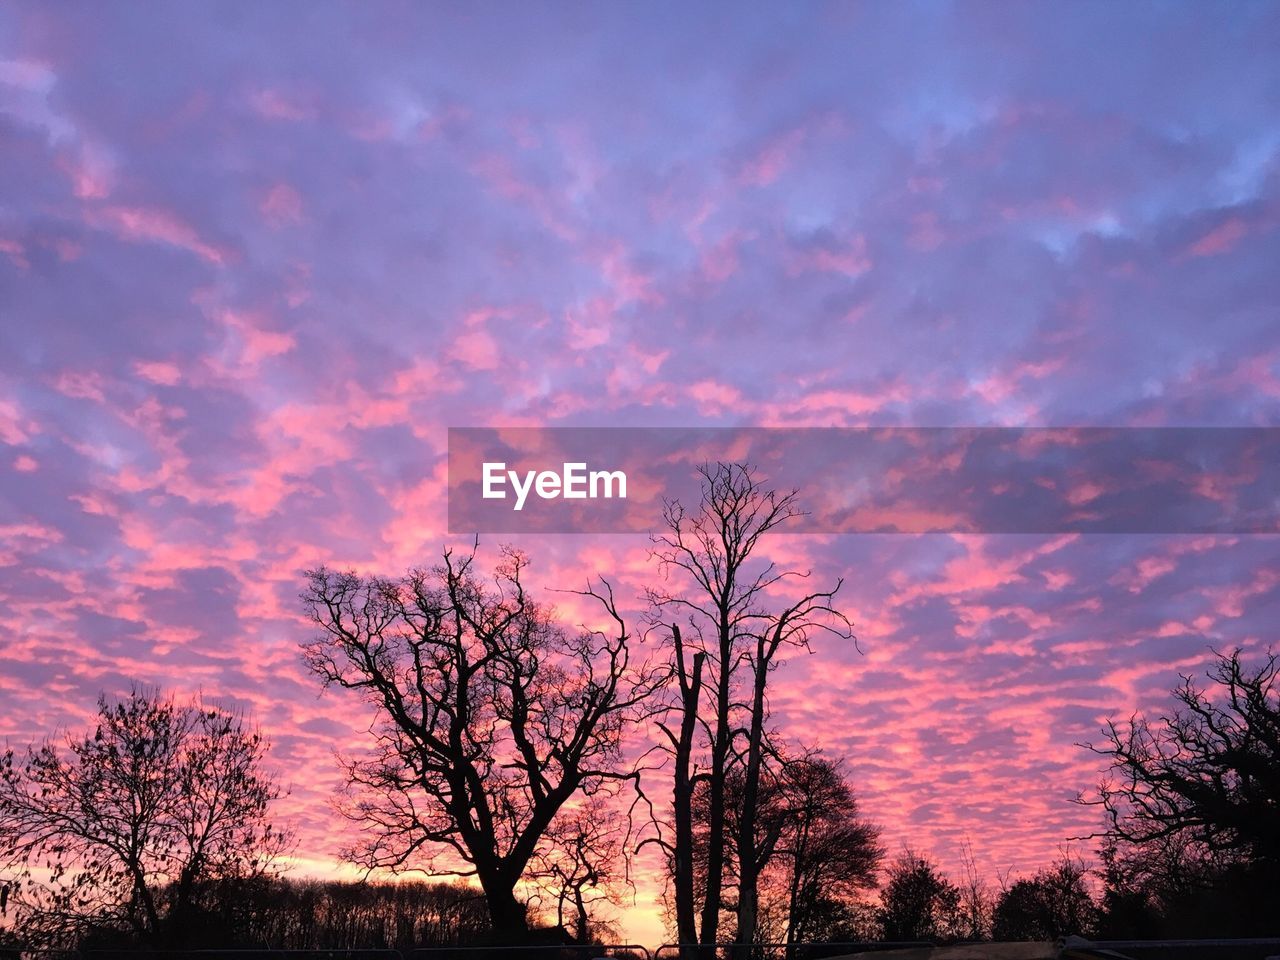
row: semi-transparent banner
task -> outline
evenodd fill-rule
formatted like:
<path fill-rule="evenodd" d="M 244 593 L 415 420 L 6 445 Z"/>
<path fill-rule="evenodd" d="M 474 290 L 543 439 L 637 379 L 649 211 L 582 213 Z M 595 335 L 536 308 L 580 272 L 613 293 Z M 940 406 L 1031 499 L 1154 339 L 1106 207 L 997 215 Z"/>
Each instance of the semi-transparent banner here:
<path fill-rule="evenodd" d="M 664 507 L 673 501 L 695 510 L 700 496 L 699 466 L 727 462 L 751 465 L 765 487 L 797 492 L 805 515 L 785 527 L 788 531 L 823 533 L 1199 533 L 1248 534 L 1280 532 L 1280 428 L 1163 428 L 450 428 L 448 458 L 448 519 L 451 533 L 648 533 L 662 528 Z"/>

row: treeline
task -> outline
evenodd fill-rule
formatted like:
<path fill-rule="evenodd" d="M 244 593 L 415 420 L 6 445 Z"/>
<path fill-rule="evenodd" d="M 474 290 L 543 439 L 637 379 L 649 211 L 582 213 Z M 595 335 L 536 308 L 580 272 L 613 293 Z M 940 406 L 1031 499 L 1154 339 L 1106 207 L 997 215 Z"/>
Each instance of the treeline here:
<path fill-rule="evenodd" d="M 169 929 L 164 939 L 143 941 L 147 944 L 187 948 L 320 950 L 399 949 L 484 943 L 491 931 L 483 900 L 475 889 L 460 883 L 329 881 L 260 877 L 253 879 L 231 879 L 203 884 L 185 911 L 182 930 Z M 82 949 L 118 949 L 140 945 L 138 936 L 108 918 L 104 922 L 83 924 L 76 946 Z M 162 921 L 173 904 L 168 890 L 160 891 Z M 68 946 L 64 940 L 42 940 Z"/>
<path fill-rule="evenodd" d="M 1280 932 L 1275 910 L 1277 888 L 1271 872 L 1210 857 L 1192 863 L 1184 854 L 1164 863 L 1131 850 L 1126 856 L 1110 844 L 1100 851 L 1100 866 L 1090 869 L 1083 860 L 1065 854 L 1031 876 L 987 882 L 967 862 L 964 876 L 952 879 L 927 857 L 907 851 L 890 864 L 877 899 L 841 904 L 831 912 L 837 922 L 821 931 L 821 940 L 927 940 L 936 942 L 1053 940 L 1070 935 L 1106 940 L 1181 939 L 1277 936 Z"/>
<path fill-rule="evenodd" d="M 303 655 L 318 684 L 369 719 L 369 741 L 348 746 L 341 811 L 353 824 L 344 858 L 372 873 L 468 877 L 467 887 L 287 884 L 278 877 L 294 840 L 270 815 L 280 791 L 264 768 L 266 740 L 237 714 L 140 690 L 118 703 L 103 699 L 91 729 L 0 756 L 0 919 L 27 943 L 69 945 L 109 937 L 145 945 L 200 945 L 218 929 L 274 946 L 298 941 L 304 923 L 372 946 L 441 937 L 524 943 L 543 935 L 586 942 L 603 936 L 632 891 L 633 857 L 646 849 L 660 854 L 670 934 L 692 959 L 710 944 L 880 939 L 1042 939 L 1068 933 L 1124 937 L 1277 934 L 1280 924 L 1264 892 L 1280 889 L 1280 705 L 1275 657 L 1251 667 L 1236 652 L 1218 657 L 1206 688 L 1186 677 L 1166 718 L 1111 723 L 1096 750 L 1110 771 L 1080 802 L 1098 809 L 1099 875 L 1066 858 L 1027 878 L 990 884 L 970 865 L 958 882 L 924 857 L 905 852 L 886 865 L 878 827 L 861 817 L 850 770 L 777 724 L 769 706 L 772 677 L 816 638 L 853 645 L 853 625 L 837 603 L 843 579 L 774 563 L 765 544 L 803 515 L 795 491 L 772 491 L 748 465 L 703 466 L 700 502 L 666 504 L 664 528 L 652 537 L 653 579 L 633 616 L 601 576 L 565 593 L 576 607 L 573 626 L 526 588 L 527 556 L 506 548 L 492 571 L 480 570 L 478 550 L 445 550 L 438 564 L 389 578 L 319 568 L 308 574 L 301 602 L 315 629 Z"/>
<path fill-rule="evenodd" d="M 276 949 L 409 949 L 415 947 L 469 944 L 483 941 L 491 929 L 483 901 L 474 888 L 462 883 L 321 881 L 272 878 L 217 884 L 204 891 L 189 940 L 211 947 L 268 947 Z"/>

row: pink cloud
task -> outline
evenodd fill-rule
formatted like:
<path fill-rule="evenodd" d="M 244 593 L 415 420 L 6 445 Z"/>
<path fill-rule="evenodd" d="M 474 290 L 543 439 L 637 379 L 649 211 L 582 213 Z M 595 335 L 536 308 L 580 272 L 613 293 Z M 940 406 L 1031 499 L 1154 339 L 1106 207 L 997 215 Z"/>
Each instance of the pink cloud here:
<path fill-rule="evenodd" d="M 267 325 L 269 321 L 263 314 L 222 308 L 215 310 L 216 319 L 222 324 L 225 334 L 223 357 L 214 359 L 214 365 L 221 373 L 238 377 L 255 373 L 264 361 L 287 354 L 296 347 L 296 340 L 291 334 L 270 330 Z"/>
<path fill-rule="evenodd" d="M 297 223 L 302 219 L 303 213 L 302 199 L 297 190 L 288 183 L 281 182 L 275 184 L 264 194 L 258 208 L 269 226 L 276 228 L 292 223 Z"/>
<path fill-rule="evenodd" d="M 854 425 L 893 404 L 904 401 L 910 394 L 904 382 L 896 381 L 873 388 L 834 388 L 810 390 L 793 399 L 781 399 L 759 410 L 760 422 L 766 426 L 847 426 Z"/>
<path fill-rule="evenodd" d="M 576 240 L 577 232 L 566 209 L 564 197 L 535 183 L 521 174 L 507 155 L 493 151 L 481 153 L 470 162 L 471 173 L 497 194 L 528 209 L 549 232 L 563 240 Z"/>
<path fill-rule="evenodd" d="M 609 342 L 613 323 L 614 302 L 608 297 L 593 297 L 581 306 L 568 309 L 565 313 L 566 342 L 569 348 L 576 351 L 592 350 Z"/>
<path fill-rule="evenodd" d="M 688 388 L 687 393 L 704 416 L 717 416 L 741 407 L 742 397 L 741 392 L 732 385 L 709 379 L 705 379 L 695 383 Z"/>
<path fill-rule="evenodd" d="M 807 136 L 804 127 L 797 127 L 769 138 L 738 166 L 735 179 L 742 185 L 759 187 L 766 186 L 776 181 L 791 164 L 796 153 Z"/>
<path fill-rule="evenodd" d="M 913 216 L 911 230 L 908 236 L 908 244 L 915 249 L 927 252 L 937 249 L 946 239 L 946 235 L 940 226 L 937 214 L 931 211 L 926 211 Z"/>
<path fill-rule="evenodd" d="M 115 165 L 109 154 L 101 148 L 88 144 L 81 144 L 78 150 L 60 154 L 58 161 L 59 168 L 69 177 L 75 197 L 85 200 L 97 200 L 107 197 L 111 192 L 115 178 Z"/>
<path fill-rule="evenodd" d="M 105 403 L 106 377 L 95 371 L 80 371 L 64 370 L 57 374 L 53 385 L 58 392 L 70 398 L 91 400 L 98 403 Z"/>
<path fill-rule="evenodd" d="M 463 332 L 454 339 L 449 351 L 450 356 L 473 370 L 496 370 L 501 363 L 501 352 L 494 336 L 484 329 L 471 329 Z"/>
<path fill-rule="evenodd" d="M 607 245 L 606 249 L 595 255 L 602 275 L 611 289 L 617 306 L 633 302 L 661 304 L 664 298 L 654 287 L 652 276 L 634 266 L 627 250 L 619 243 L 615 242 Z"/>
<path fill-rule="evenodd" d="M 263 117 L 271 120 L 296 122 L 316 118 L 317 110 L 310 104 L 301 99 L 274 88 L 264 88 L 252 92 L 249 97 L 249 103 L 253 110 Z"/>
<path fill-rule="evenodd" d="M 140 377 L 152 383 L 165 386 L 175 386 L 181 378 L 181 371 L 177 364 L 168 362 L 152 361 L 139 361 L 134 364 L 134 369 Z"/>
<path fill-rule="evenodd" d="M 0 237 L 0 253 L 4 253 L 20 270 L 25 271 L 29 269 L 30 265 L 24 245 L 16 239 Z"/>
<path fill-rule="evenodd" d="M 1211 229 L 1191 245 L 1188 252 L 1191 256 L 1200 257 L 1214 256 L 1230 252 L 1248 232 L 1246 224 L 1239 218 L 1233 217 Z"/>
<path fill-rule="evenodd" d="M 110 230 L 122 238 L 134 242 L 158 242 L 188 250 L 214 265 L 222 265 L 229 259 L 229 253 L 204 240 L 194 228 L 169 211 L 155 208 L 113 206 L 91 210 L 86 217 L 90 223 Z"/>
<path fill-rule="evenodd" d="M 807 271 L 839 273 L 853 278 L 872 268 L 872 261 L 867 251 L 866 238 L 860 234 L 840 243 L 816 246 L 800 251 L 793 251 L 789 259 L 789 271 L 794 275 Z"/>
<path fill-rule="evenodd" d="M 740 262 L 738 248 L 743 238 L 736 234 L 730 233 L 721 238 L 718 242 L 702 252 L 699 261 L 699 274 L 707 282 L 713 284 L 722 284 L 738 271 Z"/>

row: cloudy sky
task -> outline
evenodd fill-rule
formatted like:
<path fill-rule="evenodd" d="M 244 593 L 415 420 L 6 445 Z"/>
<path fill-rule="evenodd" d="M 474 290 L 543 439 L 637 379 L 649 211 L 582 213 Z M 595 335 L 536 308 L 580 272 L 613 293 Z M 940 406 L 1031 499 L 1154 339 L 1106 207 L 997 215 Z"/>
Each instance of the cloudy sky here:
<path fill-rule="evenodd" d="M 540 4 L 7 4 L 0 8 L 0 677 L 0 740 L 14 744 L 85 719 L 98 693 L 120 694 L 134 679 L 247 707 L 272 738 L 304 869 L 329 870 L 345 829 L 326 804 L 338 778 L 332 748 L 359 749 L 369 718 L 318 689 L 299 661 L 301 570 L 321 562 L 390 573 L 430 558 L 445 541 L 445 441 L 448 426 L 1276 426 L 1280 415 L 1280 10 L 1276 4 Z M 857 791 L 893 850 L 908 842 L 954 868 L 966 836 L 985 872 L 1032 870 L 1096 822 L 1070 799 L 1098 777 L 1097 760 L 1079 747 L 1109 715 L 1161 710 L 1179 673 L 1200 671 L 1213 647 L 1261 651 L 1276 641 L 1280 548 L 1274 536 L 1074 536 L 826 536 L 774 540 L 775 556 L 843 577 L 862 649 L 825 643 L 781 669 L 772 703 L 782 729 L 847 760 Z M 606 571 L 633 597 L 654 576 L 643 535 L 529 539 L 537 582 L 558 586 Z M 656 942 L 652 884 L 643 884 L 630 929 Z"/>

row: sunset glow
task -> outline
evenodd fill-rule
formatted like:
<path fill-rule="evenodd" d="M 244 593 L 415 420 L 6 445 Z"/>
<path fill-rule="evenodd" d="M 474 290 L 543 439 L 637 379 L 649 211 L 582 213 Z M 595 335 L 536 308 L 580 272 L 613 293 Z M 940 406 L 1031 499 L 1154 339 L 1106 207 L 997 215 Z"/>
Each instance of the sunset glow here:
<path fill-rule="evenodd" d="M 992 4 L 613 5 L 21 4 L 0 7 L 0 748 L 87 724 L 99 693 L 122 695 L 135 681 L 245 710 L 271 742 L 270 763 L 288 792 L 277 811 L 296 828 L 298 873 L 352 876 L 339 855 L 356 828 L 332 809 L 343 776 L 334 756 L 365 751 L 372 713 L 318 683 L 299 654 L 313 633 L 298 599 L 308 567 L 399 575 L 468 537 L 448 532 L 447 430 L 451 427 L 1088 427 L 1276 427 L 1280 416 L 1280 5 Z M 766 548 L 778 564 L 838 578 L 857 643 L 821 638 L 780 667 L 769 693 L 775 727 L 845 760 L 855 792 L 891 854 L 908 845 L 956 871 L 968 841 L 985 876 L 1029 874 L 1068 847 L 1092 859 L 1099 811 L 1072 802 L 1103 769 L 1088 749 L 1107 718 L 1166 711 L 1180 674 L 1201 674 L 1216 650 L 1277 648 L 1280 541 L 1271 534 L 1062 534 L 778 534 Z M 485 568 L 508 539 L 528 551 L 531 584 L 573 624 L 596 615 L 569 590 L 603 573 L 637 624 L 657 572 L 644 534 L 545 534 L 481 539 Z M 635 905 L 620 912 L 628 940 L 665 943 L 659 860 L 642 853 Z M 924 526 L 951 522 L 951 505 L 922 497 L 909 514 Z M 1066 496 L 1085 511 L 1109 490 L 1086 476 Z M 1205 498 L 1230 496 L 1229 483 L 1208 471 L 1196 484 Z M 910 493 L 909 465 L 878 480 Z"/>

